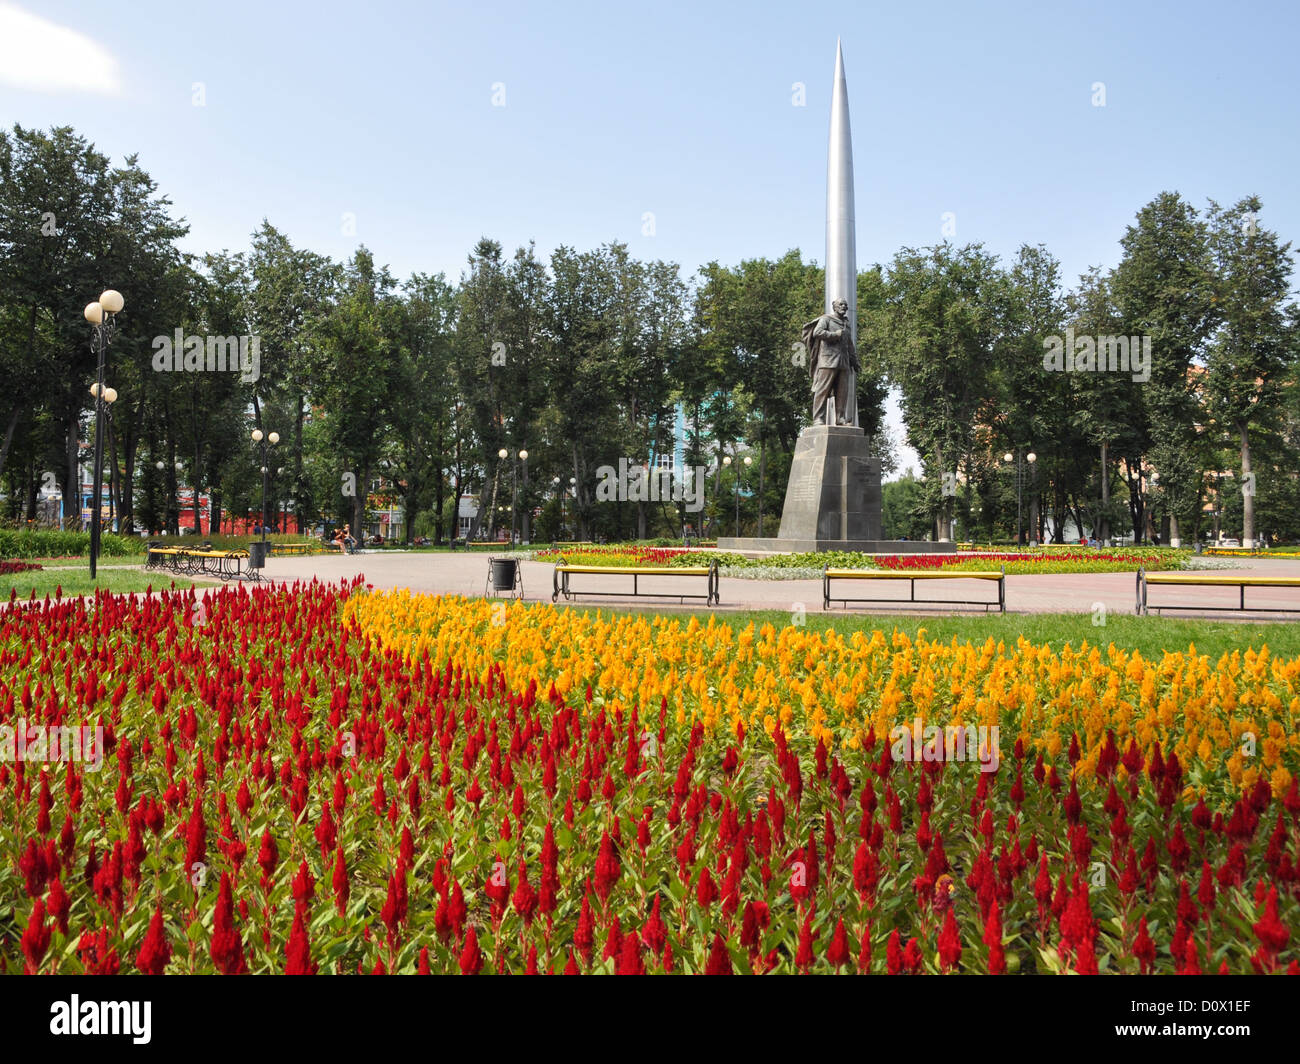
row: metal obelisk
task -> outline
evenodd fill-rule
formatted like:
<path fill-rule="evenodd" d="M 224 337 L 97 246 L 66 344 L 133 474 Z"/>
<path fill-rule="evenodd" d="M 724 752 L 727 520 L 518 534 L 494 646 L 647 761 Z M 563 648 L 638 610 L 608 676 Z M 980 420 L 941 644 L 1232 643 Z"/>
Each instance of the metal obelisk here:
<path fill-rule="evenodd" d="M 857 346 L 857 286 L 853 163 L 848 100 L 842 48 L 837 40 L 829 135 L 826 213 L 825 313 L 835 324 L 822 317 L 804 326 L 802 347 L 820 361 L 828 338 L 835 340 L 837 360 L 824 368 L 818 360 L 810 365 L 814 404 L 824 404 L 825 422 L 814 409 L 814 422 L 800 431 L 791 460 L 779 533 L 777 537 L 718 537 L 719 548 L 770 552 L 855 551 L 874 553 L 953 552 L 953 543 L 882 540 L 881 459 L 874 456 L 856 410 L 856 377 L 851 354 L 839 346 L 844 331 L 833 304 L 843 300 L 855 350 Z M 838 375 L 834 388 L 847 387 L 843 423 L 834 423 L 838 394 L 826 396 L 823 369 Z"/>
<path fill-rule="evenodd" d="M 837 39 L 837 51 L 831 105 L 827 175 L 826 236 L 825 313 L 830 313 L 833 301 L 842 298 L 848 305 L 848 319 L 851 325 L 855 348 L 857 340 L 856 271 L 854 181 L 849 105 L 841 44 Z"/>

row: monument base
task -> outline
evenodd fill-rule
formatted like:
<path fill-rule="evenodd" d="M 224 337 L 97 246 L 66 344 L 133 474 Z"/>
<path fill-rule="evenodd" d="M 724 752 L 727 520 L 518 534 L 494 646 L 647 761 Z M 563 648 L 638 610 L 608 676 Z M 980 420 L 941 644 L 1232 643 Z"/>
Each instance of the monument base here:
<path fill-rule="evenodd" d="M 940 553 L 955 553 L 956 545 L 952 542 L 944 542 L 901 540 L 876 540 L 800 539 L 781 537 L 718 537 L 718 549 L 740 552 L 791 552 L 848 551 L 879 554 Z"/>
<path fill-rule="evenodd" d="M 868 442 L 862 429 L 854 426 L 813 425 L 804 429 L 797 439 L 790 470 L 778 538 L 782 541 L 820 543 L 872 542 L 881 540 L 881 484 L 880 461 L 870 455 Z"/>
<path fill-rule="evenodd" d="M 869 444 L 861 427 L 813 425 L 800 432 L 793 457 L 778 537 L 718 537 L 719 549 L 754 552 L 788 552 L 847 551 L 881 554 L 924 553 L 953 553 L 955 543 L 881 539 L 881 487 L 880 460 L 869 455 Z"/>

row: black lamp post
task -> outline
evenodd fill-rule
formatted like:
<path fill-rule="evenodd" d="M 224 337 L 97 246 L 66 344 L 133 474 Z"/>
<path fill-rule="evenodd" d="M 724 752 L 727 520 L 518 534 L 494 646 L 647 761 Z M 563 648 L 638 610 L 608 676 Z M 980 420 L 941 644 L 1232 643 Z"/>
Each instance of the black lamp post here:
<path fill-rule="evenodd" d="M 280 440 L 279 434 L 273 431 L 265 435 L 260 428 L 255 428 L 250 435 L 255 444 L 260 444 L 261 457 L 262 491 L 261 514 L 261 539 L 260 560 L 264 564 L 267 553 L 266 543 L 267 519 L 266 502 L 267 498 L 269 469 L 267 447 L 277 445 Z M 263 566 L 252 566 L 259 568 Z"/>
<path fill-rule="evenodd" d="M 516 514 L 518 506 L 518 461 L 525 462 L 525 472 L 528 453 L 526 449 L 519 450 L 516 456 L 512 456 L 508 450 L 503 447 L 498 452 L 498 457 L 503 461 L 510 457 L 511 463 L 512 491 L 511 502 L 511 545 L 514 546 L 516 539 Z"/>
<path fill-rule="evenodd" d="M 1033 451 L 1026 453 L 1018 447 L 1015 454 L 1008 452 L 1003 455 L 1004 461 L 1008 463 L 1015 461 L 1015 465 L 1017 496 L 1017 513 L 1016 542 L 1017 546 L 1021 545 L 1022 488 L 1026 471 L 1032 469 L 1037 457 Z"/>
<path fill-rule="evenodd" d="M 104 421 L 109 405 L 117 399 L 117 391 L 104 385 L 108 349 L 113 335 L 115 315 L 123 309 L 124 301 L 120 293 L 109 288 L 101 294 L 98 301 L 88 304 L 84 311 L 84 317 L 92 326 L 91 349 L 97 356 L 96 383 L 90 388 L 95 400 L 95 432 L 92 491 L 89 568 L 92 579 L 96 579 L 101 530 L 102 484 Z"/>
<path fill-rule="evenodd" d="M 734 536 L 739 537 L 739 499 L 742 469 L 739 465 L 737 468 L 734 488 L 735 508 L 735 527 Z M 748 468 L 752 463 L 752 457 L 747 455 L 743 459 L 743 467 Z M 732 464 L 732 456 L 725 456 L 723 459 L 723 465 L 729 468 Z"/>

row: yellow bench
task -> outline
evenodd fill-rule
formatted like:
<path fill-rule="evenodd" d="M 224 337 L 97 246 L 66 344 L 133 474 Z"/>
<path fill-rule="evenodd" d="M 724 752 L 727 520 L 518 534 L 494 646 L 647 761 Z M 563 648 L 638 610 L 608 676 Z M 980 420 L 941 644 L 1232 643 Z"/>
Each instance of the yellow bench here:
<path fill-rule="evenodd" d="M 984 606 L 986 612 L 995 606 L 1005 614 L 1005 566 L 998 571 L 888 570 L 869 570 L 825 568 L 823 579 L 823 609 L 830 610 L 832 601 L 841 602 L 847 607 L 849 603 L 893 603 Z M 966 579 L 996 581 L 998 593 L 996 602 L 984 600 L 915 599 L 916 580 L 940 580 Z M 852 598 L 831 596 L 831 580 L 910 580 L 910 596 L 908 600 L 893 598 Z"/>
<path fill-rule="evenodd" d="M 580 594 L 627 597 L 627 592 L 611 591 L 575 590 L 569 581 L 573 574 L 610 576 L 614 575 L 631 576 L 633 581 L 631 596 L 640 597 L 639 579 L 643 577 L 693 577 L 706 579 L 706 590 L 705 594 L 661 592 L 649 592 L 652 597 L 676 598 L 683 603 L 689 598 L 703 598 L 709 607 L 720 603 L 718 563 L 713 562 L 706 566 L 698 566 L 673 568 L 637 566 L 620 567 L 608 566 L 557 564 L 554 569 L 552 602 L 556 602 L 562 594 L 567 602 Z"/>
<path fill-rule="evenodd" d="M 1147 573 L 1140 567 L 1137 574 L 1137 591 L 1136 614 L 1147 615 L 1153 609 L 1158 613 L 1162 610 L 1208 611 L 1213 610 L 1246 610 L 1245 587 L 1289 587 L 1300 588 L 1300 577 L 1253 575 L 1238 575 L 1216 572 L 1207 573 L 1189 572 L 1163 572 Z M 1148 589 L 1150 585 L 1233 587 L 1240 589 L 1237 606 L 1213 605 L 1170 605 L 1150 606 L 1148 600 Z M 1300 603 L 1292 607 L 1251 607 L 1251 612 L 1300 612 Z"/>
<path fill-rule="evenodd" d="M 270 547 L 270 554 L 277 555 L 316 554 L 320 549 L 320 544 L 313 542 L 295 542 L 287 543 L 271 542 Z"/>
<path fill-rule="evenodd" d="M 219 551 L 211 549 L 165 547 L 150 543 L 147 548 L 145 569 L 164 569 L 189 576 L 200 573 L 214 575 L 223 581 L 241 576 L 240 567 L 242 561 L 249 558 L 249 552 L 245 549 Z M 253 579 L 260 579 L 260 574 L 250 568 L 246 575 Z"/>

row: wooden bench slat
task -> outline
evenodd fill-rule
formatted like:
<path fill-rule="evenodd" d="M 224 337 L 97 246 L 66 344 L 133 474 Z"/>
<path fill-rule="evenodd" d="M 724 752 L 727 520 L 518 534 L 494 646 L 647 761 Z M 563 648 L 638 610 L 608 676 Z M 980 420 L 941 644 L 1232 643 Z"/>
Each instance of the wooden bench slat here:
<path fill-rule="evenodd" d="M 705 595 L 689 595 L 677 592 L 652 592 L 655 597 L 677 597 L 683 601 L 687 598 L 705 598 L 706 604 L 711 606 L 718 603 L 718 567 L 716 562 L 706 567 L 698 566 L 675 568 L 636 566 L 573 565 L 558 563 L 554 566 L 552 602 L 557 601 L 562 593 L 567 600 L 577 595 L 602 595 L 624 597 L 628 592 L 607 592 L 588 590 L 578 591 L 569 587 L 569 576 L 576 574 L 633 576 L 633 588 L 629 595 L 640 597 L 637 579 L 644 576 L 685 577 L 703 577 L 707 579 L 707 589 Z"/>
<path fill-rule="evenodd" d="M 1000 613 L 1005 613 L 1005 569 L 997 571 L 887 570 L 841 569 L 828 567 L 823 571 L 823 610 L 830 610 L 832 601 L 841 601 L 847 606 L 850 602 L 895 604 L 905 606 L 918 604 L 962 606 L 967 605 L 983 606 L 986 611 L 995 606 Z M 957 600 L 917 600 L 915 582 L 919 580 L 955 580 L 970 579 L 985 581 L 997 581 L 997 602 Z M 907 580 L 910 584 L 910 597 L 906 600 L 893 598 L 883 599 L 836 597 L 831 596 L 831 581 L 836 580 Z"/>
<path fill-rule="evenodd" d="M 564 565 L 560 565 L 556 567 L 560 572 L 575 573 L 606 573 L 636 575 L 669 575 L 702 576 L 708 575 L 710 571 L 707 567 L 688 567 L 666 568 L 640 567 L 615 567 Z"/>
<path fill-rule="evenodd" d="M 1145 575 L 1146 582 L 1153 584 L 1181 584 L 1211 586 L 1300 586 L 1300 577 L 1233 576 L 1226 574 L 1210 574 L 1204 575 L 1181 572 L 1155 573 Z"/>
<path fill-rule="evenodd" d="M 1247 587 L 1300 587 L 1300 577 L 1217 573 L 1177 572 L 1146 573 L 1144 569 L 1139 569 L 1137 576 L 1137 596 L 1136 611 L 1138 615 L 1147 615 L 1151 610 L 1212 611 L 1230 610 L 1246 612 L 1287 613 L 1300 612 L 1300 605 L 1285 607 L 1258 605 L 1247 607 L 1244 594 Z M 1186 605 L 1170 604 L 1150 605 L 1146 591 L 1153 586 L 1166 586 L 1236 588 L 1239 592 L 1236 606 L 1227 606 L 1217 603 Z"/>
<path fill-rule="evenodd" d="M 847 570 L 827 569 L 824 574 L 833 579 L 957 579 L 964 578 L 1001 580 L 1004 574 L 994 571 L 917 571 L 895 570 Z"/>

